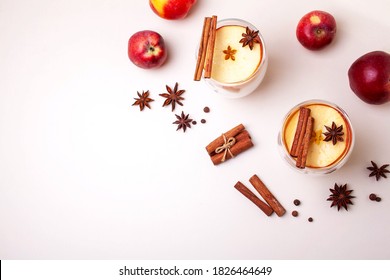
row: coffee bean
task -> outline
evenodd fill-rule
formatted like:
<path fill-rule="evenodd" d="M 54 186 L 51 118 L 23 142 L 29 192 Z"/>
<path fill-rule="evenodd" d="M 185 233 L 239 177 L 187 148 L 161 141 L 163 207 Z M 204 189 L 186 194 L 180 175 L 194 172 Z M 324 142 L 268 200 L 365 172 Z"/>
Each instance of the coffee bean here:
<path fill-rule="evenodd" d="M 369 198 L 370 200 L 375 201 L 377 198 L 377 196 L 373 193 L 372 192 L 369 196 Z"/>
<path fill-rule="evenodd" d="M 193 122 L 192 120 L 192 124 L 195 125 L 198 123 L 194 120 Z"/>
<path fill-rule="evenodd" d="M 309 222 L 313 222 L 313 218 L 311 217 L 309 217 L 308 220 Z"/>
<path fill-rule="evenodd" d="M 299 206 L 301 202 L 299 201 L 301 200 L 296 199 L 293 201 L 294 205 Z"/>
<path fill-rule="evenodd" d="M 205 119 L 201 119 L 201 123 L 203 124 L 207 122 L 206 121 Z"/>
<path fill-rule="evenodd" d="M 205 106 L 203 110 L 205 113 L 209 113 L 210 112 L 210 108 L 206 106 L 206 108 Z"/>
<path fill-rule="evenodd" d="M 292 216 L 297 217 L 298 215 L 298 211 L 294 210 L 293 212 L 292 210 Z"/>
<path fill-rule="evenodd" d="M 375 201 L 376 200 L 378 202 L 382 201 L 381 200 L 381 198 L 380 197 L 376 197 Z"/>

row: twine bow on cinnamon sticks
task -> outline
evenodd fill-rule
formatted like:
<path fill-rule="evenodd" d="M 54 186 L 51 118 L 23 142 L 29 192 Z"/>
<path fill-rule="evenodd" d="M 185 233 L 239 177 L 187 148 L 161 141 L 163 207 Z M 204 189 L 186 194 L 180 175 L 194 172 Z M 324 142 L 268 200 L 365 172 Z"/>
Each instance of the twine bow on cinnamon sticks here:
<path fill-rule="evenodd" d="M 207 144 L 206 149 L 214 165 L 216 165 L 234 157 L 253 146 L 252 140 L 248 132 L 243 125 L 241 124 L 224 133 L 219 137 L 214 140 L 208 145 Z"/>
<path fill-rule="evenodd" d="M 215 149 L 215 153 L 220 154 L 218 153 L 224 152 L 223 159 L 222 157 L 221 162 L 223 162 L 226 160 L 226 156 L 228 152 L 232 159 L 234 156 L 231 151 L 230 148 L 236 143 L 236 139 L 234 137 L 230 137 L 228 140 L 224 134 L 222 134 L 224 140 L 224 144 L 221 146 Z"/>

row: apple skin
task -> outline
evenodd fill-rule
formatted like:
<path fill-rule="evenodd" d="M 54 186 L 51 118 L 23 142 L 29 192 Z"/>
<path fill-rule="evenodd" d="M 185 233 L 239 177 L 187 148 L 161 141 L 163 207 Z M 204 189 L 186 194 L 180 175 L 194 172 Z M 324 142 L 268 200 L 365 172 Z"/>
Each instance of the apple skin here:
<path fill-rule="evenodd" d="M 360 99 L 369 104 L 380 105 L 390 101 L 390 54 L 383 51 L 374 51 L 365 54 L 352 63 L 348 71 L 349 83 L 352 90 Z"/>
<path fill-rule="evenodd" d="M 298 23 L 296 30 L 296 36 L 301 45 L 310 50 L 319 50 L 330 44 L 333 40 L 336 34 L 337 28 L 336 22 L 334 17 L 330 14 L 324 11 L 315 10 L 306 14 L 302 17 Z"/>
<path fill-rule="evenodd" d="M 162 18 L 170 20 L 182 19 L 186 17 L 191 8 L 196 2 L 196 0 L 149 0 L 149 4 L 151 8 L 154 12 L 155 13 Z"/>
<path fill-rule="evenodd" d="M 144 30 L 135 33 L 131 36 L 128 42 L 128 56 L 131 62 L 132 62 L 137 66 L 141 68 L 148 69 L 160 67 L 166 60 L 167 56 L 167 52 L 165 43 L 163 37 L 158 33 L 154 31 L 148 30 Z"/>

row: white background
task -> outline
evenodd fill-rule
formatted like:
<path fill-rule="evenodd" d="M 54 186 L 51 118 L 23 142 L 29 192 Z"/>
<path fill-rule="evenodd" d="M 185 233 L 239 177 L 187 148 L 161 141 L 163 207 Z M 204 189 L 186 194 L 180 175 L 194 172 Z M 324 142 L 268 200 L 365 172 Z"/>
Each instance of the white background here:
<path fill-rule="evenodd" d="M 390 180 L 368 178 L 370 159 L 382 164 L 390 163 L 389 142 L 390 103 L 379 106 L 365 104 L 353 94 L 348 85 L 347 71 L 352 62 L 364 53 L 375 50 L 390 51 L 390 2 L 386 0 L 356 1 L 254 1 L 198 1 L 185 20 L 169 21 L 160 18 L 151 11 L 147 1 L 91 0 L 0 0 L 0 259 L 390 259 Z M 231 101 L 215 94 L 202 82 L 194 82 L 195 48 L 200 37 L 204 17 L 214 14 L 221 19 L 232 17 L 245 19 L 259 28 L 265 39 L 269 55 L 269 67 L 264 81 L 251 96 Z M 350 115 L 356 134 L 355 149 L 348 163 L 336 173 L 320 177 L 298 174 L 284 163 L 278 152 L 277 135 L 283 116 L 293 105 L 311 98 L 320 98 L 336 103 Z M 318 52 L 307 51 L 296 41 L 295 26 L 304 14 L 315 9 L 322 9 L 334 15 L 338 25 L 338 33 L 333 44 Z M 170 57 L 163 67 L 153 70 L 144 70 L 132 65 L 127 56 L 127 41 L 132 34 L 145 28 L 157 31 L 165 38 Z M 204 147 L 215 138 L 239 123 L 243 123 L 251 134 L 255 147 L 219 166 L 213 166 Z M 251 188 L 248 179 L 254 174 L 258 174 L 288 211 L 284 217 L 266 216 L 232 186 L 239 180 Z M 331 208 L 327 199 L 335 183 L 349 185 L 356 197 L 348 212 Z M 169 107 L 162 107 L 165 85 L 174 86 L 176 81 L 185 91 L 184 107 L 178 107 L 173 114 Z M 182 109 L 197 120 L 198 124 L 184 134 L 171 124 Z M 142 112 L 132 104 L 137 91 L 149 90 L 154 102 Z M 371 192 L 383 197 L 381 203 L 367 199 Z M 296 197 L 303 203 L 298 208 L 291 203 Z M 289 213 L 298 209 L 300 216 L 295 218 Z M 204 106 L 210 106 L 211 113 L 203 113 Z M 313 223 L 306 222 L 309 215 L 315 219 Z"/>

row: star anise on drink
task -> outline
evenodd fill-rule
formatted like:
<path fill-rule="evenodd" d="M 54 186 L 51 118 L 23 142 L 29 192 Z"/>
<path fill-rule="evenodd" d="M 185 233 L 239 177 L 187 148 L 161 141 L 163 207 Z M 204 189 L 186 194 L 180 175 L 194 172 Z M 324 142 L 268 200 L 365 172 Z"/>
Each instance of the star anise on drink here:
<path fill-rule="evenodd" d="M 225 55 L 225 60 L 229 60 L 230 59 L 234 61 L 235 61 L 235 55 L 237 51 L 237 50 L 232 49 L 230 46 L 231 45 L 229 45 L 226 50 L 223 51 L 223 52 Z"/>
<path fill-rule="evenodd" d="M 353 204 L 351 200 L 355 196 L 351 196 L 351 194 L 353 190 L 347 190 L 347 184 L 338 186 L 339 185 L 335 184 L 334 189 L 329 189 L 331 193 L 331 194 L 327 200 L 328 201 L 332 201 L 332 203 L 330 207 L 337 206 L 337 210 L 339 211 L 341 207 L 344 207 L 348 212 L 348 204 L 354 205 Z"/>
<path fill-rule="evenodd" d="M 181 95 L 186 91 L 184 90 L 178 90 L 178 84 L 176 81 L 173 91 L 167 84 L 166 87 L 168 93 L 164 93 L 160 94 L 159 95 L 165 98 L 167 98 L 166 99 L 163 104 L 163 107 L 171 104 L 172 108 L 172 111 L 174 111 L 176 103 L 182 106 L 183 106 L 181 100 L 185 100 L 184 99 Z"/>
<path fill-rule="evenodd" d="M 140 107 L 140 111 L 142 111 L 146 105 L 150 110 L 151 108 L 149 103 L 155 100 L 149 98 L 149 91 L 143 91 L 141 95 L 138 91 L 137 94 L 139 98 L 134 98 L 136 101 L 131 105 L 134 106 L 136 105 Z"/>
<path fill-rule="evenodd" d="M 186 115 L 183 111 L 182 111 L 181 115 L 175 115 L 177 119 L 173 124 L 177 124 L 178 125 L 177 130 L 182 129 L 184 133 L 185 132 L 187 128 L 191 128 L 191 123 L 193 120 L 189 118 L 189 114 Z"/>
<path fill-rule="evenodd" d="M 340 142 L 344 141 L 343 137 L 342 137 L 344 134 L 344 132 L 342 132 L 343 128 L 343 125 L 339 126 L 336 125 L 335 122 L 332 122 L 332 126 L 330 127 L 325 125 L 327 132 L 322 133 L 325 135 L 324 141 L 329 142 L 327 141 L 332 141 L 333 145 L 337 145 L 336 144 L 339 140 Z"/>
<path fill-rule="evenodd" d="M 390 173 L 390 171 L 386 168 L 389 167 L 389 164 L 381 165 L 383 166 L 379 167 L 378 166 L 375 162 L 371 161 L 372 167 L 368 167 L 366 168 L 372 172 L 369 175 L 369 177 L 375 176 L 377 181 L 381 178 L 379 177 L 387 178 L 387 177 L 385 173 Z"/>
<path fill-rule="evenodd" d="M 256 31 L 252 30 L 248 27 L 246 27 L 246 33 L 242 33 L 242 37 L 244 37 L 238 42 L 241 43 L 242 43 L 242 47 L 244 47 L 248 45 L 251 50 L 253 49 L 254 43 L 261 43 L 258 35 L 259 31 L 258 30 Z"/>

